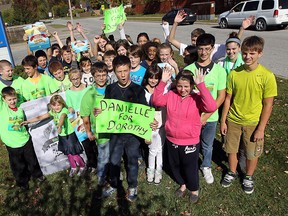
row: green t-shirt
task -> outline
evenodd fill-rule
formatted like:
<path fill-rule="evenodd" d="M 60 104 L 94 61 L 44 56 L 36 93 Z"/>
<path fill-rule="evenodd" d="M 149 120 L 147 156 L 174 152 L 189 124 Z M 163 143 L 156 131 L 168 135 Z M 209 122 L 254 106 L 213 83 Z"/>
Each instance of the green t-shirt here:
<path fill-rule="evenodd" d="M 22 147 L 26 144 L 29 139 L 30 136 L 25 127 L 25 126 L 20 127 L 20 125 L 25 119 L 24 111 L 20 108 L 16 111 L 11 110 L 6 103 L 3 103 L 3 105 L 0 111 L 0 117 L 1 121 L 0 128 L 0 137 L 3 142 L 8 146 L 12 148 L 17 148 Z"/>
<path fill-rule="evenodd" d="M 57 85 L 61 92 L 68 90 L 69 90 L 69 89 L 72 85 L 71 80 L 70 82 L 69 77 L 67 73 L 64 78 L 64 80 L 60 81 L 55 78 L 56 79 L 54 79 L 57 84 Z"/>
<path fill-rule="evenodd" d="M 90 116 L 90 120 L 91 126 L 92 131 L 97 132 L 96 123 L 96 118 L 93 113 L 93 110 L 96 106 L 96 100 L 99 100 L 104 98 L 104 95 L 98 92 L 95 88 L 95 86 L 90 86 L 85 94 L 82 99 L 81 103 L 80 112 L 80 116 L 85 117 Z M 108 134 L 101 134 L 95 133 L 95 135 L 97 138 L 97 144 L 103 144 L 107 142 L 110 138 L 110 135 Z"/>
<path fill-rule="evenodd" d="M 277 96 L 277 85 L 275 77 L 273 73 L 269 70 L 260 64 L 255 70 L 251 71 L 246 71 L 243 66 L 241 66 L 230 73 L 228 77 L 227 86 L 227 93 L 232 95 L 232 103 L 229 110 L 227 119 L 232 122 L 243 125 L 257 125 L 259 121 L 262 112 L 263 104 L 263 99 L 271 97 Z"/>
<path fill-rule="evenodd" d="M 23 94 L 25 99 L 28 100 L 34 100 L 43 97 L 51 95 L 53 93 L 54 93 L 60 89 L 58 88 L 56 81 L 47 75 L 41 74 L 39 75 L 41 76 L 37 83 L 35 83 L 31 82 L 31 78 L 28 78 L 24 81 L 23 86 Z"/>
<path fill-rule="evenodd" d="M 61 136 L 66 136 L 73 133 L 74 131 L 73 126 L 72 126 L 70 121 L 66 115 L 64 122 L 62 126 L 62 130 L 60 134 L 58 135 Z M 49 113 L 52 117 L 53 115 L 53 120 L 55 125 L 57 126 L 59 123 L 60 118 L 63 113 L 67 115 L 68 115 L 68 110 L 65 106 L 59 113 L 57 113 L 53 111 L 49 111 Z"/>
<path fill-rule="evenodd" d="M 75 111 L 79 111 L 80 110 L 81 102 L 82 99 L 84 95 L 87 91 L 90 88 L 85 88 L 79 91 L 73 91 L 69 89 L 65 91 L 66 99 L 66 103 L 68 107 L 72 107 Z"/>
<path fill-rule="evenodd" d="M 17 107 L 19 107 L 24 101 L 25 103 L 25 100 L 23 94 L 23 88 L 22 90 L 23 86 L 24 80 L 22 77 L 14 76 L 13 77 L 13 81 L 11 87 L 13 87 L 15 90 L 17 94 Z M 7 87 L 4 83 L 0 81 L 0 95 L 2 90 L 5 87 Z"/>
<path fill-rule="evenodd" d="M 214 63 L 212 70 L 205 76 L 204 81 L 206 86 L 209 90 L 213 98 L 216 100 L 218 95 L 218 91 L 221 90 L 225 90 L 226 86 L 226 80 L 227 75 L 224 68 L 219 65 Z M 219 116 L 218 114 L 218 110 L 216 110 L 209 118 L 207 121 L 208 122 L 213 122 L 218 121 Z M 187 66 L 185 69 L 191 71 L 194 75 L 196 68 L 197 70 L 195 63 L 192 64 Z"/>

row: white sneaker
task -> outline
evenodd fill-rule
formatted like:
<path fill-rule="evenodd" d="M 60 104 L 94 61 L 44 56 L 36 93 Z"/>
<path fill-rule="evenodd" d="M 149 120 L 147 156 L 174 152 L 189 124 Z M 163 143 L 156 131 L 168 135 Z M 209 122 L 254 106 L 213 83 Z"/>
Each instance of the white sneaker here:
<path fill-rule="evenodd" d="M 156 170 L 149 168 L 147 168 L 147 181 L 148 183 L 152 183 L 154 178 L 154 171 Z"/>
<path fill-rule="evenodd" d="M 86 167 L 81 167 L 78 172 L 77 175 L 78 176 L 84 176 L 86 171 Z"/>
<path fill-rule="evenodd" d="M 162 177 L 162 170 L 156 170 L 155 173 L 155 177 L 154 182 L 156 185 L 160 184 Z"/>
<path fill-rule="evenodd" d="M 69 177 L 73 178 L 77 173 L 77 169 L 75 168 L 71 168 L 69 175 Z"/>
<path fill-rule="evenodd" d="M 202 170 L 204 177 L 205 181 L 209 184 L 212 184 L 214 182 L 214 178 L 212 174 L 211 168 L 209 167 L 203 167 Z"/>

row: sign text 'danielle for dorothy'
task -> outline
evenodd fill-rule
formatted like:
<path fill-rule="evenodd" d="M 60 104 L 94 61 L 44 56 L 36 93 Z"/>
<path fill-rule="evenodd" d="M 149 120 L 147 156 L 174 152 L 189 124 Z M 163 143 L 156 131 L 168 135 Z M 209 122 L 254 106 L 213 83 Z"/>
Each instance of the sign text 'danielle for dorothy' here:
<path fill-rule="evenodd" d="M 99 108 L 103 111 L 96 117 L 96 133 L 130 133 L 145 139 L 147 140 L 151 140 L 151 136 L 152 130 L 149 123 L 153 122 L 155 109 L 145 105 L 121 101 L 113 99 L 102 99 L 97 102 L 97 108 Z"/>

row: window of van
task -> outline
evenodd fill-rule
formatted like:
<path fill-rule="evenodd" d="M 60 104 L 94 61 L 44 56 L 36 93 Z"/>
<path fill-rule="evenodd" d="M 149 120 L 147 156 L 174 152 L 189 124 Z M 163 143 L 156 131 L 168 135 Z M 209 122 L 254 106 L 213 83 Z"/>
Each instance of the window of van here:
<path fill-rule="evenodd" d="M 264 10 L 273 9 L 274 7 L 274 0 L 264 0 L 262 3 L 262 10 Z"/>
<path fill-rule="evenodd" d="M 288 1 L 286 0 L 279 0 L 279 9 L 288 9 Z"/>
<path fill-rule="evenodd" d="M 233 12 L 241 12 L 241 11 L 243 7 L 244 3 L 241 3 L 237 5 L 233 8 Z"/>
<path fill-rule="evenodd" d="M 259 3 L 259 1 L 253 1 L 251 2 L 246 2 L 246 4 L 244 8 L 244 11 L 252 11 L 257 10 Z"/>

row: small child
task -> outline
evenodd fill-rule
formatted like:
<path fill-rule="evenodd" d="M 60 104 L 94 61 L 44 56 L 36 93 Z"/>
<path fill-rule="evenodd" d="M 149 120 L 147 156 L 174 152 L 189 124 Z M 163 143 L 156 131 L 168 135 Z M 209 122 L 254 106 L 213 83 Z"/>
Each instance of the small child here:
<path fill-rule="evenodd" d="M 158 63 L 159 61 L 158 54 L 157 56 L 158 43 L 152 42 L 147 42 L 141 47 L 143 47 L 144 55 L 142 60 L 141 65 L 142 66 L 147 69 L 151 64 L 155 62 Z"/>
<path fill-rule="evenodd" d="M 159 45 L 158 49 L 160 61 L 163 63 L 168 63 L 168 67 L 170 67 L 172 71 L 172 76 L 174 79 L 179 72 L 178 66 L 174 59 L 173 58 L 173 52 L 172 48 L 169 44 L 165 43 L 161 43 L 163 44 Z"/>
<path fill-rule="evenodd" d="M 82 76 L 81 83 L 83 83 L 86 87 L 89 86 L 93 85 L 94 83 L 95 82 L 93 77 L 91 73 L 91 67 L 92 63 L 90 59 L 86 57 L 83 57 L 80 59 L 79 66 L 82 73 Z"/>
<path fill-rule="evenodd" d="M 164 127 L 165 121 L 165 116 L 166 112 L 165 108 L 160 108 L 155 107 L 155 118 L 158 123 L 158 126 L 156 130 L 152 132 L 151 144 L 148 145 L 149 151 L 148 159 L 147 178 L 147 182 L 150 183 L 154 182 L 155 184 L 159 184 L 162 178 L 162 172 L 163 160 L 162 153 L 163 145 L 165 141 L 165 131 Z M 162 75 L 162 69 L 156 65 L 152 65 L 147 68 L 145 76 L 143 82 L 143 86 L 145 90 L 145 94 L 148 105 L 153 105 L 151 99 L 155 88 L 159 83 L 161 79 Z M 156 171 L 155 168 L 155 162 L 156 164 Z"/>
<path fill-rule="evenodd" d="M 139 85 L 141 85 L 144 77 L 145 75 L 146 69 L 142 66 L 140 65 L 143 54 L 143 53 L 140 46 L 136 45 L 132 45 L 128 50 L 128 56 L 131 62 L 131 65 L 130 78 L 133 82 Z"/>
<path fill-rule="evenodd" d="M 42 50 L 37 50 L 35 53 L 35 57 L 36 57 L 38 62 L 38 66 L 37 71 L 38 69 L 39 73 L 49 75 L 51 78 L 52 76 L 48 68 L 48 61 L 46 53 Z"/>
<path fill-rule="evenodd" d="M 47 75 L 43 74 L 40 74 L 38 70 L 37 71 L 38 63 L 37 59 L 36 57 L 32 55 L 27 55 L 22 61 L 22 65 L 24 68 L 25 73 L 28 75 L 28 78 L 24 81 L 22 91 L 23 89 L 23 95 L 26 101 L 27 100 L 33 100 L 50 95 L 58 91 L 60 89 L 59 88 L 57 84 L 54 79 L 53 79 Z"/>
<path fill-rule="evenodd" d="M 126 56 L 129 48 L 129 44 L 127 40 L 125 39 L 120 39 L 116 42 L 115 46 L 115 50 L 116 50 L 118 55 L 122 55 Z"/>
<path fill-rule="evenodd" d="M 118 80 L 114 72 L 113 66 L 112 64 L 113 60 L 117 55 L 115 51 L 113 50 L 109 50 L 107 51 L 106 51 L 103 57 L 104 59 L 104 61 L 108 68 L 108 74 L 107 85 L 117 82 Z"/>
<path fill-rule="evenodd" d="M 64 45 L 61 50 L 61 57 L 60 61 L 63 66 L 64 73 L 68 73 L 72 66 L 72 61 L 73 57 L 70 46 Z M 50 60 L 50 63 L 54 61 L 58 61 L 57 56 L 52 56 Z"/>
<path fill-rule="evenodd" d="M 72 84 L 69 79 L 68 74 L 65 75 L 63 65 L 58 61 L 54 61 L 49 64 L 49 70 L 52 74 L 55 79 L 54 81 L 56 82 L 60 90 L 60 92 L 63 92 L 69 89 L 72 85 Z"/>
<path fill-rule="evenodd" d="M 59 95 L 55 95 L 51 97 L 50 102 L 51 111 L 45 114 L 23 122 L 22 125 L 23 125 L 43 120 L 51 117 L 52 116 L 58 131 L 58 137 L 59 141 L 58 146 L 58 150 L 64 153 L 64 155 L 67 155 L 71 166 L 69 177 L 74 177 L 77 172 L 77 167 L 76 162 L 80 167 L 79 171 L 77 176 L 81 176 L 85 174 L 85 163 L 80 155 L 83 151 L 82 147 L 78 140 L 73 128 L 67 116 L 68 112 L 67 106 L 63 98 Z"/>
<path fill-rule="evenodd" d="M 3 101 L 0 102 L 4 103 L 0 109 L 0 117 L 1 121 L 0 128 L 0 137 L 6 146 L 9 156 L 10 166 L 13 174 L 16 180 L 16 184 L 21 188 L 25 190 L 29 190 L 29 184 L 28 184 L 30 177 L 37 178 L 41 183 L 46 179 L 41 170 L 35 153 L 31 137 L 24 126 L 22 126 L 23 122 L 25 118 L 24 111 L 17 106 L 17 95 L 16 90 L 9 86 L 2 89 L 1 93 Z"/>

